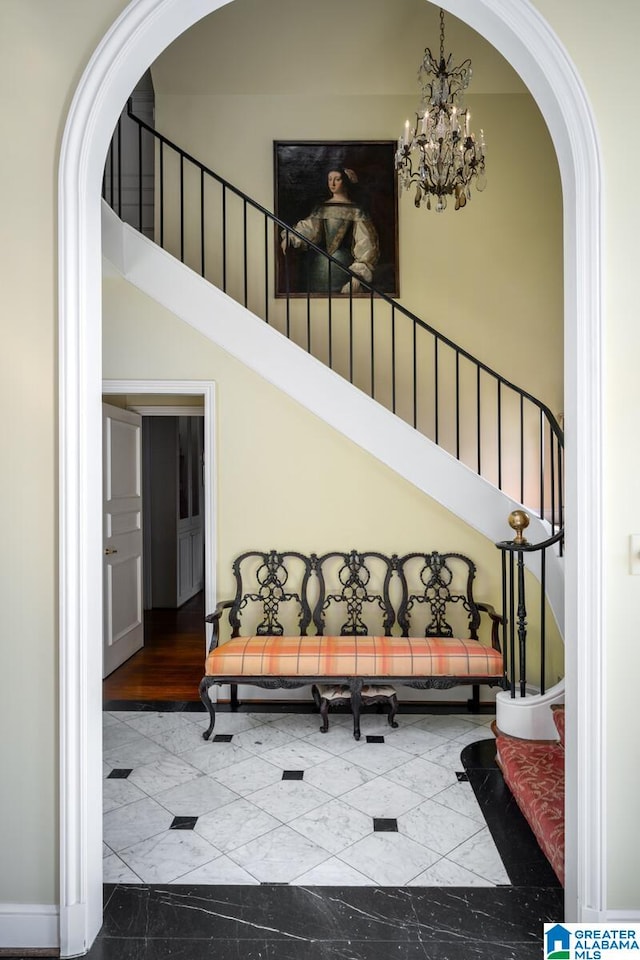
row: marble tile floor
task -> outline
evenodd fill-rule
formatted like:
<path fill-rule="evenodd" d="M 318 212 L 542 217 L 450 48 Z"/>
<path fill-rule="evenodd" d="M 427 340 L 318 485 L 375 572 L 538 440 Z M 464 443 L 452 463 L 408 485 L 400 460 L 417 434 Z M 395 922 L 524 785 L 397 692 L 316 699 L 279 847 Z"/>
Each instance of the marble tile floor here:
<path fill-rule="evenodd" d="M 240 787 L 245 820 L 234 819 L 232 798 L 216 810 L 220 829 L 209 834 L 222 853 L 220 867 L 230 867 L 224 857 L 249 872 L 258 868 L 238 850 L 251 844 L 245 838 L 268 825 L 261 837 L 284 838 L 298 850 L 297 834 L 317 845 L 320 838 L 329 856 L 309 871 L 316 879 L 299 876 L 291 881 L 132 883 L 106 883 L 104 925 L 88 956 L 89 960 L 205 960 L 429 960 L 536 960 L 541 955 L 543 922 L 563 919 L 563 892 L 495 765 L 495 744 L 488 727 L 491 717 L 408 715 L 402 718 L 405 737 L 386 741 L 394 731 L 383 730 L 376 716 L 365 719 L 392 750 L 410 753 L 410 760 L 391 753 L 396 766 L 350 739 L 349 718 L 332 726 L 333 740 L 319 741 L 305 716 L 276 714 L 220 715 L 217 728 L 251 733 L 238 745 L 235 733 L 219 733 L 232 761 L 228 769 L 216 762 L 186 784 L 211 779 L 228 790 Z M 368 844 L 380 840 L 389 844 L 382 852 L 403 859 L 409 841 L 421 845 L 435 862 L 406 883 L 373 883 L 354 878 L 378 871 Z M 302 814 L 293 802 L 294 788 L 305 785 L 329 795 Z M 251 756 L 261 784 L 256 791 L 247 767 L 231 775 L 231 768 L 247 763 L 241 754 L 252 744 L 259 750 Z M 156 744 L 159 736 L 152 711 L 137 723 Z M 163 746 L 184 740 L 167 730 L 184 730 L 184 724 L 173 724 L 164 729 Z M 352 840 L 364 823 L 362 816 L 374 820 L 361 840 Z M 278 814 L 294 817 L 280 826 L 262 819 Z M 150 797 L 163 806 L 173 786 Z M 290 732 L 289 742 L 274 745 L 277 730 Z M 273 781 L 268 764 L 292 776 Z M 327 741 L 335 748 L 327 760 L 319 752 Z M 182 718 L 201 730 L 201 719 L 194 715 Z M 379 789 L 368 794 L 361 789 L 375 782 Z M 304 793 L 302 808 L 318 794 Z M 405 810 L 411 793 L 422 797 Z M 119 710 L 111 713 L 116 722 L 126 723 Z M 441 738 L 445 743 L 429 741 L 422 734 Z M 226 783 L 215 773 L 227 769 Z M 402 788 L 403 793 L 390 789 L 383 781 Z M 407 857 L 407 869 L 415 869 L 415 861 Z M 335 869 L 346 879 L 337 885 Z M 177 755 L 186 764 L 188 749 Z M 455 881 L 464 869 L 466 881 Z M 107 716 L 104 724 L 118 729 Z"/>
<path fill-rule="evenodd" d="M 104 712 L 104 879 L 106 883 L 206 885 L 292 884 L 300 886 L 445 887 L 493 887 L 509 884 L 510 879 L 460 756 L 467 745 L 492 740 L 491 716 L 404 714 L 396 731 L 389 727 L 383 714 L 364 715 L 362 741 L 353 740 L 350 715 L 332 714 L 328 734 L 320 734 L 318 714 L 261 712 L 218 713 L 213 742 L 203 742 L 204 713 L 111 709 Z"/>
<path fill-rule="evenodd" d="M 398 730 L 390 729 L 383 714 L 369 713 L 363 717 L 363 740 L 353 740 L 350 715 L 332 714 L 328 734 L 320 734 L 318 713 L 245 710 L 238 713 L 218 712 L 213 741 L 203 742 L 204 716 L 193 703 L 188 709 L 151 709 L 148 703 L 125 711 L 112 701 L 104 713 L 104 879 L 106 883 L 235 885 L 286 884 L 302 886 L 439 887 L 500 887 L 512 883 L 553 885 L 558 883 L 527 828 L 497 768 L 490 715 L 404 712 Z"/>
<path fill-rule="evenodd" d="M 331 716 L 330 734 L 319 735 L 317 715 L 278 712 L 218 714 L 215 744 L 201 741 L 206 718 L 197 705 L 110 702 L 105 713 L 105 898 L 103 926 L 87 960 L 435 960 L 536 960 L 541 956 L 543 922 L 563 920 L 563 892 L 497 769 L 489 716 L 404 714 L 397 732 L 384 727 L 384 716 L 364 716 L 362 733 L 385 737 L 383 744 L 352 741 L 348 717 Z M 379 853 L 398 861 L 385 876 L 405 879 L 376 881 Z M 288 869 L 281 850 L 291 857 L 306 851 L 309 861 Z M 173 880 L 143 881 L 142 876 L 170 876 L 187 869 Z M 275 872 L 294 877 L 276 881 Z"/>

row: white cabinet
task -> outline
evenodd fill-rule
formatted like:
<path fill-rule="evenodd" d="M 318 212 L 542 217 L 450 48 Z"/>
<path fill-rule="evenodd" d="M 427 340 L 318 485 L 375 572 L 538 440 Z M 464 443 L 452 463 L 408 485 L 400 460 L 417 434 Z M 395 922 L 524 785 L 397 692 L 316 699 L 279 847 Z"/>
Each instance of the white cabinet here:
<path fill-rule="evenodd" d="M 144 418 L 143 441 L 145 450 L 146 490 L 149 509 L 146 525 L 145 552 L 150 574 L 147 583 L 146 607 L 179 607 L 202 589 L 204 584 L 203 464 L 203 417 L 154 416 Z"/>

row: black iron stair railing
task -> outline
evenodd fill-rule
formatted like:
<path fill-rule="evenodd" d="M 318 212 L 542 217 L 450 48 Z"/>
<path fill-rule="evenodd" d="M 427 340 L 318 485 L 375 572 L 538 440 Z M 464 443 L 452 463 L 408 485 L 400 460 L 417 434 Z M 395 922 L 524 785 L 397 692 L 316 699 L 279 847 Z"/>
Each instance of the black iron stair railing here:
<path fill-rule="evenodd" d="M 119 120 L 106 161 L 102 195 L 118 215 L 253 312 L 493 484 L 549 522 L 553 532 L 563 524 L 563 431 L 548 406 L 510 381 L 312 243 L 294 229 L 132 113 L 131 105 Z M 287 282 L 287 259 L 279 246 L 283 233 L 297 237 L 305 248 L 327 259 L 329 273 L 333 268 L 357 280 L 361 292 L 291 295 Z M 276 257 L 285 278 L 285 295 L 277 294 L 274 280 Z M 123 170 L 123 130 L 129 145 L 129 170 Z"/>
<path fill-rule="evenodd" d="M 563 528 L 544 541 L 534 544 L 529 543 L 521 534 L 530 521 L 524 511 L 516 510 L 510 515 L 509 522 L 516 532 L 516 538 L 512 541 L 503 541 L 495 544 L 501 552 L 502 566 L 503 653 L 505 658 L 508 686 L 512 698 L 525 696 L 530 691 L 528 677 L 530 669 L 530 624 L 533 605 L 527 602 L 527 591 L 525 573 L 525 554 L 538 554 L 540 565 L 540 582 L 539 597 L 534 601 L 536 608 L 536 642 L 538 646 L 535 669 L 540 681 L 536 685 L 541 695 L 546 692 L 548 623 L 546 587 L 547 581 L 547 558 L 550 551 L 556 550 L 561 554 L 564 535 Z"/>

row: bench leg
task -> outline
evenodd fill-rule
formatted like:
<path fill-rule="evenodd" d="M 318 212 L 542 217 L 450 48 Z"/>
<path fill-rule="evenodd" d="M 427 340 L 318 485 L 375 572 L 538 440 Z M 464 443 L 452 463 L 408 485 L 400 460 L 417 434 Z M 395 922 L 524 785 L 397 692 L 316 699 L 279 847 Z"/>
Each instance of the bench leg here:
<path fill-rule="evenodd" d="M 351 707 L 353 716 L 354 730 L 353 734 L 356 741 L 359 741 L 361 736 L 360 728 L 361 694 L 363 684 L 362 680 L 355 678 L 350 681 L 351 699 Z"/>
<path fill-rule="evenodd" d="M 239 706 L 238 693 L 238 685 L 234 683 L 230 683 L 230 704 L 232 712 L 236 712 Z"/>
<path fill-rule="evenodd" d="M 468 711 L 472 713 L 479 713 L 480 709 L 480 684 L 472 684 L 472 696 L 467 702 Z"/>
<path fill-rule="evenodd" d="M 388 722 L 390 726 L 394 729 L 398 728 L 398 723 L 394 720 L 398 710 L 398 703 L 397 696 L 395 694 L 389 697 L 389 707 Z"/>
<path fill-rule="evenodd" d="M 216 682 L 214 678 L 205 676 L 201 681 L 199 687 L 199 694 L 201 699 L 209 714 L 210 720 L 210 724 L 206 731 L 202 734 L 204 740 L 208 740 L 215 726 L 215 707 L 209 696 L 209 688 Z"/>
<path fill-rule="evenodd" d="M 320 713 L 322 720 L 322 724 L 319 729 L 321 733 L 325 733 L 328 731 L 329 725 L 328 715 L 329 711 L 329 701 L 325 698 L 320 699 Z"/>

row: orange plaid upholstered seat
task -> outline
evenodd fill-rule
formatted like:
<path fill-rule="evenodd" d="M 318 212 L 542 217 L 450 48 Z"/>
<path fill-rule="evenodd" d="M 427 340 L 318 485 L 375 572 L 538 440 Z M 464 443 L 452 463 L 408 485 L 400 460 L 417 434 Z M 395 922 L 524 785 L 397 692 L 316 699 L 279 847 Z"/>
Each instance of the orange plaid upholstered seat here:
<path fill-rule="evenodd" d="M 232 639 L 212 650 L 206 659 L 206 675 L 217 678 L 234 677 L 385 677 L 493 677 L 502 675 L 503 661 L 501 653 L 472 639 L 391 637 L 379 636 L 315 636 L 295 637 L 253 636 Z"/>

